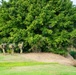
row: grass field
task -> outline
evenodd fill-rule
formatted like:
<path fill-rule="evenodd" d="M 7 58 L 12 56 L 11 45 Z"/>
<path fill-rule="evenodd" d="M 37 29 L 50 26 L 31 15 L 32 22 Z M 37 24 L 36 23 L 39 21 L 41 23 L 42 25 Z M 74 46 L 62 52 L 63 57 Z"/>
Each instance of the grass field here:
<path fill-rule="evenodd" d="M 15 62 L 6 61 L 4 60 L 9 58 L 8 57 L 7 55 L 6 57 L 1 55 L 0 56 L 0 75 L 76 75 L 76 67 L 71 66 L 67 66 L 59 64 L 54 62 L 55 63 L 47 63 L 43 62 L 29 61 L 20 62 L 14 61 Z M 11 59 L 12 61 L 12 56 L 9 55 Z"/>
<path fill-rule="evenodd" d="M 22 75 L 20 74 L 25 75 L 76 75 L 76 68 L 71 66 L 66 66 L 54 63 L 47 63 L 33 62 L 17 62 L 11 63 L 5 62 L 7 63 L 0 63 L 1 64 L 0 67 L 0 74 L 3 75 Z"/>

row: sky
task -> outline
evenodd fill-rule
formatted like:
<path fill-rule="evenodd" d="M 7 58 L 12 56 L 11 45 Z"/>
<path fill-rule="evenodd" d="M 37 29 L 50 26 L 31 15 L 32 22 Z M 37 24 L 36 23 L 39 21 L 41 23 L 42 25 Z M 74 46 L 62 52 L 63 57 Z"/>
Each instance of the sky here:
<path fill-rule="evenodd" d="M 76 0 L 70 0 L 73 1 L 73 4 L 76 5 Z"/>

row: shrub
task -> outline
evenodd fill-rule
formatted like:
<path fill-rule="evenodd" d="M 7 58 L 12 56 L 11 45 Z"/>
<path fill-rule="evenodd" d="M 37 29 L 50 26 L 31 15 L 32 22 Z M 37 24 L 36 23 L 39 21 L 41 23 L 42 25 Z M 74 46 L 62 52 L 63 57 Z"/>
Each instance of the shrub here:
<path fill-rule="evenodd" d="M 75 59 L 76 59 L 76 51 L 70 51 L 70 55 Z"/>

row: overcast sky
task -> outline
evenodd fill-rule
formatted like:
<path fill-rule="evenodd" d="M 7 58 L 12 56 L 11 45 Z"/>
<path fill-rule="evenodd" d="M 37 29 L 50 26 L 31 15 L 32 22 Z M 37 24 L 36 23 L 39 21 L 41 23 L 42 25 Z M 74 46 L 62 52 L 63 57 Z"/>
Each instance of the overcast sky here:
<path fill-rule="evenodd" d="M 74 2 L 72 3 L 76 5 L 76 0 L 70 0 Z"/>

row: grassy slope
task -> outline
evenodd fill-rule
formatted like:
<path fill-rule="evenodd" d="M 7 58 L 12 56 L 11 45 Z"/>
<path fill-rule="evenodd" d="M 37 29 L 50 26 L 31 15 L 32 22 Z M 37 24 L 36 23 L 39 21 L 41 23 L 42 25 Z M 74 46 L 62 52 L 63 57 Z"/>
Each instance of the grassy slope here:
<path fill-rule="evenodd" d="M 0 55 L 0 75 L 76 75 L 76 67 L 68 66 L 61 65 L 56 63 L 49 63 L 39 62 L 31 61 L 17 62 L 18 61 L 11 62 L 9 62 L 13 59 L 11 55 L 7 56 L 6 54 L 6 56 L 2 55 Z M 7 60 L 10 56 L 10 61 L 7 61 Z"/>
<path fill-rule="evenodd" d="M 0 73 L 1 75 L 21 75 L 22 74 L 22 75 L 76 75 L 76 68 L 71 66 L 64 66 L 65 65 L 55 64 L 55 63 L 38 63 L 38 62 L 31 62 L 30 64 L 29 62 L 24 62 L 25 64 L 22 65 L 19 65 L 22 64 L 22 62 L 21 63 L 20 62 L 19 63 L 18 62 L 12 63 L 10 65 L 9 63 L 5 63 L 6 65 L 4 65 L 4 63 L 2 65 L 0 65 Z M 3 67 L 2 66 L 3 65 Z M 18 64 L 17 64 L 18 63 Z M 35 63 L 35 64 L 34 64 Z M 9 64 L 9 65 L 8 64 Z M 27 65 L 26 65 L 27 64 Z M 7 66 L 6 65 L 7 65 Z"/>

